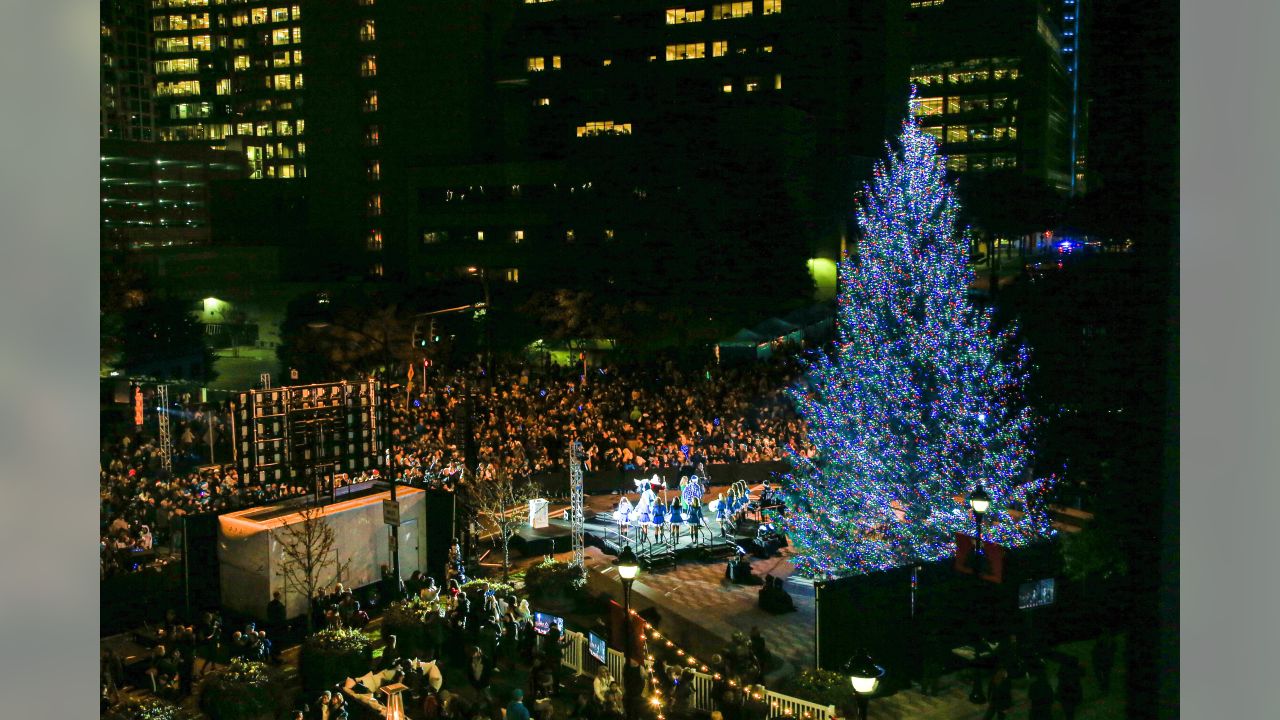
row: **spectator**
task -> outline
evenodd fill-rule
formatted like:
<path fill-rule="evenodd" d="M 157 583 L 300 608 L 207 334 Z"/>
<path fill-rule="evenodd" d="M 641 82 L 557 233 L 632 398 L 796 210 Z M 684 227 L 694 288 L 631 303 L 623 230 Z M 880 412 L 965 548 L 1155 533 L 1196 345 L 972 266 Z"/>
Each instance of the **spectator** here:
<path fill-rule="evenodd" d="M 512 691 L 512 699 L 506 709 L 506 716 L 507 720 L 530 720 L 530 715 L 523 703 L 523 691 L 518 688 Z"/>
<path fill-rule="evenodd" d="M 1054 692 L 1045 671 L 1042 667 L 1035 671 L 1028 689 L 1029 711 L 1028 720 L 1052 720 L 1052 707 L 1054 699 Z"/>
<path fill-rule="evenodd" d="M 1110 686 L 1110 678 L 1116 652 L 1116 639 L 1114 634 L 1109 631 L 1104 631 L 1100 637 L 1095 641 L 1092 651 L 1093 671 L 1102 695 L 1108 695 Z"/>
<path fill-rule="evenodd" d="M 1063 707 L 1065 720 L 1074 720 L 1077 709 L 1083 699 L 1082 677 L 1083 673 L 1077 660 L 1072 657 L 1067 657 L 1061 663 L 1058 673 L 1058 685 L 1056 691 L 1056 697 Z"/>
<path fill-rule="evenodd" d="M 283 635 L 287 628 L 287 612 L 279 591 L 273 592 L 272 600 L 268 603 L 266 611 L 267 621 L 268 627 L 272 633 L 278 636 Z"/>

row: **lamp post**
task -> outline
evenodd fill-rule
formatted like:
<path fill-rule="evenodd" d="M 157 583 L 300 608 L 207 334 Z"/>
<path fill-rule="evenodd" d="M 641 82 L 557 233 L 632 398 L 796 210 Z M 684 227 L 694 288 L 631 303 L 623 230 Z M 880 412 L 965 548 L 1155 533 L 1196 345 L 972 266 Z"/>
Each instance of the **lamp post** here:
<path fill-rule="evenodd" d="M 990 507 L 991 499 L 980 483 L 969 495 L 968 500 L 976 521 L 976 538 L 973 559 L 973 565 L 975 580 L 980 588 L 982 574 L 985 570 L 985 557 L 982 544 L 982 525 L 984 516 Z M 974 677 L 969 700 L 975 704 L 981 704 L 986 700 L 982 685 L 981 669 L 979 665 L 981 637 L 975 632 L 974 649 Z"/>
<path fill-rule="evenodd" d="M 614 563 L 622 582 L 623 588 L 624 612 L 624 664 L 630 660 L 632 649 L 632 627 L 630 619 L 630 596 L 633 582 L 639 573 L 640 567 L 636 556 L 629 545 L 626 545 Z M 628 720 L 632 720 L 633 710 L 631 703 L 626 703 Z M 637 689 L 628 689 L 628 693 L 635 693 Z"/>
<path fill-rule="evenodd" d="M 385 713 L 384 720 L 406 720 L 406 716 L 403 709 L 402 693 L 409 688 L 401 683 L 395 683 L 384 686 L 380 689 L 386 696 Z"/>
<path fill-rule="evenodd" d="M 980 483 L 970 494 L 968 500 L 976 521 L 976 538 L 974 556 L 974 573 L 980 576 L 985 569 L 982 535 L 983 519 L 990 506 L 991 499 Z"/>
<path fill-rule="evenodd" d="M 875 693 L 878 688 L 879 683 L 885 672 L 884 668 L 875 664 L 869 655 L 865 650 L 860 649 L 847 661 L 844 667 L 845 671 L 849 675 L 855 699 L 857 714 L 856 720 L 867 720 L 868 715 L 869 697 Z"/>

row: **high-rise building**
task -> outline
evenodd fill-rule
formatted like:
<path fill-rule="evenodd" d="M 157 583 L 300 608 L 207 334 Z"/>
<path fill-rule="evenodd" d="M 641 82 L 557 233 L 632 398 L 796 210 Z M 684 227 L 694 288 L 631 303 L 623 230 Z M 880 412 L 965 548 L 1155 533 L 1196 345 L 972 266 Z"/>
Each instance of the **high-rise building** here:
<path fill-rule="evenodd" d="M 100 46 L 101 58 L 100 81 L 100 137 L 104 139 L 138 141 L 154 140 L 155 121 L 152 91 L 150 44 L 145 0 L 100 0 Z"/>
<path fill-rule="evenodd" d="M 304 93 L 303 2 L 253 2 L 241 0 L 151 0 L 152 49 L 158 122 L 158 139 L 165 142 L 198 142 L 240 152 L 245 156 L 251 179 L 289 179 L 306 177 Z"/>
<path fill-rule="evenodd" d="M 1088 107 L 1083 60 L 1085 24 L 1083 20 L 1084 0 L 1061 0 L 1062 18 L 1062 52 L 1071 92 L 1070 121 L 1071 138 L 1069 155 L 1072 167 L 1070 188 L 1073 195 L 1086 193 Z"/>
<path fill-rule="evenodd" d="M 818 257 L 834 262 L 848 236 L 854 192 L 905 107 L 906 82 L 892 86 L 888 78 L 906 76 L 892 40 L 897 27 L 886 2 L 849 3 L 837 0 L 770 0 L 669 2 L 608 0 L 601 2 L 527 2 L 518 5 L 495 75 L 498 90 L 489 107 L 503 116 L 485 156 L 414 165 L 410 199 L 408 272 L 417 277 L 467 271 L 510 282 L 561 280 L 583 272 L 596 283 L 653 278 L 666 282 L 688 271 L 707 279 L 739 277 L 742 293 L 770 286 L 752 282 L 760 276 L 804 278 L 806 263 Z M 759 252 L 742 253 L 741 240 L 767 238 Z M 801 291 L 798 283 L 779 291 L 783 296 Z"/>
<path fill-rule="evenodd" d="M 1015 168 L 1065 191 L 1071 184 L 1071 88 L 1064 56 L 1058 12 L 1045 0 L 911 0 L 907 13 L 909 52 L 909 80 L 918 90 L 913 110 L 924 129 L 939 140 L 951 170 L 962 173 Z"/>

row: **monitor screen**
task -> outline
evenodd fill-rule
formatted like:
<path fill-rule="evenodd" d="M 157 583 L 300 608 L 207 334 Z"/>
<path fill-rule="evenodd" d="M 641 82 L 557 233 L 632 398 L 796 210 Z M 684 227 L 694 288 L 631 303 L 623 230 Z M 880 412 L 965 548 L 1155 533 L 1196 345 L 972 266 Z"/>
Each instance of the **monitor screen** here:
<path fill-rule="evenodd" d="M 589 645 L 588 649 L 591 656 L 603 663 L 607 661 L 607 652 L 606 643 L 604 639 L 592 633 L 588 634 Z"/>
<path fill-rule="evenodd" d="M 1025 583 L 1019 586 L 1019 609 L 1028 609 L 1050 605 L 1054 602 L 1056 590 L 1054 577 Z"/>
<path fill-rule="evenodd" d="M 551 625 L 556 625 L 562 634 L 564 630 L 564 619 L 559 617 L 538 612 L 534 614 L 534 628 L 537 633 L 545 635 L 549 632 Z"/>

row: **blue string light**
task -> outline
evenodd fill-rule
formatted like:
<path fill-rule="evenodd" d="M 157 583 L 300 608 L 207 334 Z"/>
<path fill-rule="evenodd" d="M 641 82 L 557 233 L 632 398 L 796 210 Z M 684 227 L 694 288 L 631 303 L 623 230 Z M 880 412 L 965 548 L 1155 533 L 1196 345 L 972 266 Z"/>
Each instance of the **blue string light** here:
<path fill-rule="evenodd" d="M 847 257 L 839 265 L 840 286 L 837 341 L 833 352 L 815 354 L 802 381 L 790 390 L 816 453 L 811 459 L 793 451 L 783 485 L 792 511 L 780 522 L 797 547 L 797 569 L 813 578 L 857 574 L 953 555 L 955 532 L 972 532 L 974 524 L 965 498 L 980 481 L 993 500 L 984 522 L 984 537 L 1004 546 L 1020 546 L 1055 532 L 1040 499 L 1055 478 L 1031 479 L 1029 443 L 1035 419 L 1023 393 L 1029 365 L 1029 351 L 1014 339 L 1014 328 L 993 331 L 991 311 L 972 307 L 967 293 L 974 276 L 968 261 L 968 239 L 956 229 L 958 205 L 934 137 L 923 132 L 909 112 L 896 151 L 889 146 L 887 162 L 880 162 L 856 215 L 863 234 L 856 263 Z"/>

